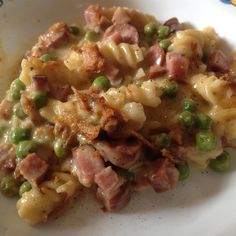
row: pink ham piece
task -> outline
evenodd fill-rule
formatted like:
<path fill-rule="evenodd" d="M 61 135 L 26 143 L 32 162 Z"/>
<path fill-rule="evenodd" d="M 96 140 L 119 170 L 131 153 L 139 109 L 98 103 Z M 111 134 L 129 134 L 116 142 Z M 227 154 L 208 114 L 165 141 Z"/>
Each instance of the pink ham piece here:
<path fill-rule="evenodd" d="M 13 108 L 14 104 L 15 103 L 6 99 L 8 98 L 4 98 L 0 104 L 0 118 L 4 119 L 6 120 L 11 118 Z"/>
<path fill-rule="evenodd" d="M 102 170 L 104 169 L 104 163 L 98 152 L 91 146 L 89 145 L 83 145 L 73 150 L 73 161 L 76 168 L 76 172 L 78 176 L 79 180 L 81 184 L 87 187 L 89 187 L 93 184 L 94 180 L 94 176 Z"/>
<path fill-rule="evenodd" d="M 128 184 L 124 184 L 124 179 L 123 179 L 109 166 L 97 174 L 95 176 L 95 182 L 96 182 L 98 186 L 97 193 L 97 197 L 104 207 L 104 209 L 109 211 L 118 210 L 122 208 L 129 202 L 131 194 L 131 186 Z"/>
<path fill-rule="evenodd" d="M 49 87 L 48 83 L 47 76 L 41 75 L 35 75 L 34 77 L 33 75 L 32 81 L 33 79 L 32 84 L 32 86 L 33 90 L 47 92 L 49 91 Z"/>
<path fill-rule="evenodd" d="M 16 165 L 16 159 L 15 148 L 13 144 L 0 143 L 0 169 L 4 171 L 11 171 L 15 169 Z"/>
<path fill-rule="evenodd" d="M 167 71 L 165 67 L 161 66 L 156 64 L 156 65 L 151 66 L 149 70 L 148 77 L 148 79 L 154 79 L 165 74 Z"/>
<path fill-rule="evenodd" d="M 64 23 L 56 23 L 50 27 L 46 33 L 40 36 L 38 41 L 34 47 L 32 49 L 31 55 L 35 57 L 38 57 L 45 53 L 46 53 L 52 48 L 57 48 L 61 46 L 64 42 L 68 40 L 70 36 L 69 27 Z"/>
<path fill-rule="evenodd" d="M 222 51 L 218 50 L 209 57 L 209 61 L 208 63 L 210 68 L 214 71 L 222 73 L 225 73 L 229 71 L 229 61 L 225 54 Z"/>
<path fill-rule="evenodd" d="M 125 185 L 122 185 L 118 192 L 115 196 L 111 198 L 107 198 L 105 192 L 100 188 L 97 189 L 97 198 L 99 201 L 104 207 L 103 209 L 106 211 L 117 211 L 125 207 L 128 203 L 130 199 L 131 195 L 132 188 L 131 185 L 127 184 L 123 184 Z"/>
<path fill-rule="evenodd" d="M 124 180 L 120 177 L 118 175 L 114 170 L 112 170 L 111 166 L 109 166 L 101 171 L 97 174 L 95 176 L 95 183 L 105 192 L 107 197 L 111 198 L 116 195 L 119 190 L 120 186 L 124 183 Z"/>
<path fill-rule="evenodd" d="M 131 20 L 131 19 L 124 8 L 118 7 L 114 13 L 112 18 L 112 22 L 115 24 L 125 24 L 130 22 Z"/>
<path fill-rule="evenodd" d="M 32 182 L 36 183 L 40 181 L 45 174 L 48 168 L 48 164 L 43 160 L 35 153 L 31 153 L 33 154 L 30 154 L 24 159 L 19 163 L 19 169 L 20 173 L 24 178 L 30 182 Z"/>
<path fill-rule="evenodd" d="M 168 52 L 166 55 L 166 65 L 169 75 L 169 77 L 177 81 L 184 82 L 185 79 L 187 75 L 189 64 L 189 60 L 184 56 L 178 53 L 172 52 Z"/>
<path fill-rule="evenodd" d="M 116 86 L 114 85 L 118 85 L 121 81 L 122 80 L 118 77 L 119 75 L 120 70 L 113 64 L 107 61 L 105 61 L 104 68 L 104 75 L 106 75 L 110 81 L 111 85 Z"/>
<path fill-rule="evenodd" d="M 92 30 L 99 31 L 100 20 L 102 11 L 102 8 L 98 5 L 89 5 L 87 9 L 85 10 L 84 15 L 85 20 L 88 28 Z"/>
<path fill-rule="evenodd" d="M 145 58 L 147 62 L 148 66 L 156 65 L 163 66 L 163 65 L 165 62 L 165 51 L 157 44 L 152 46 L 148 49 L 148 50 L 146 54 Z"/>
<path fill-rule="evenodd" d="M 50 90 L 49 95 L 55 99 L 60 101 L 62 102 L 66 102 L 69 95 L 72 94 L 72 90 L 70 85 L 66 84 L 62 85 L 63 84 L 52 84 Z"/>
<path fill-rule="evenodd" d="M 137 141 L 121 141 L 117 142 L 109 143 L 105 141 L 95 141 L 94 146 L 98 151 L 105 161 L 108 161 L 117 166 L 125 169 L 129 169 L 130 168 L 139 162 L 143 156 L 143 148 L 141 143 Z"/>
<path fill-rule="evenodd" d="M 179 173 L 178 171 L 173 164 L 168 161 L 170 160 L 164 159 L 160 159 L 155 163 L 155 167 L 153 171 L 149 174 L 148 179 L 150 183 L 156 192 L 164 192 L 174 188 L 177 182 L 179 177 Z"/>
<path fill-rule="evenodd" d="M 107 17 L 103 16 L 102 15 L 99 21 L 99 25 L 101 30 L 104 31 L 110 26 L 112 25 L 112 23 Z"/>
<path fill-rule="evenodd" d="M 122 43 L 137 44 L 139 43 L 139 36 L 138 32 L 136 28 L 128 24 L 116 24 L 111 26 L 105 31 L 104 36 L 104 40 L 111 40 L 118 44 Z"/>

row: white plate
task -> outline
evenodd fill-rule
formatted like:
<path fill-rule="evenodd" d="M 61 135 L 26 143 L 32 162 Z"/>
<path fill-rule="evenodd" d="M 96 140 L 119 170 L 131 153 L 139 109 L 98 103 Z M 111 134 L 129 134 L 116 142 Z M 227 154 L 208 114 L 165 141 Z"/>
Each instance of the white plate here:
<path fill-rule="evenodd" d="M 187 181 L 178 184 L 176 189 L 167 193 L 157 194 L 150 190 L 134 195 L 128 207 L 118 213 L 103 213 L 90 195 L 84 194 L 78 199 L 78 204 L 71 209 L 61 218 L 47 224 L 35 227 L 29 227 L 18 217 L 15 208 L 15 200 L 11 200 L 0 197 L 0 236 L 72 236 L 76 235 L 85 236 L 108 236 L 129 235 L 142 236 L 146 235 L 185 236 L 219 236 L 223 235 L 230 236 L 236 235 L 236 212 L 235 208 L 236 196 L 236 163 L 233 163 L 231 172 L 224 174 L 216 174 L 211 172 L 193 173 Z M 0 80 L 1 94 L 4 94 L 8 81 L 12 78 L 22 55 L 33 43 L 38 35 L 43 32 L 52 23 L 58 21 L 70 21 L 82 14 L 84 7 L 90 3 L 95 2 L 106 6 L 119 5 L 137 8 L 145 12 L 155 15 L 158 19 L 164 20 L 176 15 L 182 21 L 187 21 L 200 28 L 207 26 L 213 26 L 221 36 L 227 39 L 230 45 L 236 47 L 236 33 L 235 29 L 236 15 L 236 6 L 224 4 L 219 0 L 200 0 L 196 1 L 184 0 L 133 0 L 115 1 L 57 0 L 8 0 L 3 0 L 4 4 L 0 9 L 0 56 L 4 50 L 5 56 L 0 64 L 0 75 L 4 74 L 4 80 Z"/>

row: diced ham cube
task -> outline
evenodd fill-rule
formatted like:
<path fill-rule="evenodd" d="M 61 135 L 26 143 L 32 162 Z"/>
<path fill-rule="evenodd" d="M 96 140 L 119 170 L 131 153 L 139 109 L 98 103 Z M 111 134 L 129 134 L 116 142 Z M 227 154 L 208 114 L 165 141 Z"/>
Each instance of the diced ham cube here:
<path fill-rule="evenodd" d="M 76 172 L 78 176 L 79 180 L 81 184 L 87 187 L 90 187 L 94 182 L 94 176 L 102 170 L 104 169 L 104 163 L 98 152 L 91 146 L 89 145 L 83 145 L 73 150 L 73 160 L 76 168 Z"/>
<path fill-rule="evenodd" d="M 155 163 L 155 167 L 153 171 L 149 174 L 148 179 L 150 183 L 156 192 L 164 192 L 174 188 L 178 180 L 179 174 L 178 170 L 177 170 L 173 164 L 168 161 L 170 160 L 164 159 L 160 159 Z"/>
<path fill-rule="evenodd" d="M 104 207 L 104 210 L 109 211 L 117 211 L 121 209 L 127 205 L 130 199 L 131 195 L 131 189 L 132 191 L 131 185 L 127 184 L 124 184 L 119 190 L 117 194 L 113 197 L 111 198 L 107 198 L 103 190 L 100 188 L 97 189 L 97 198 Z"/>
<path fill-rule="evenodd" d="M 111 26 L 105 31 L 104 36 L 104 40 L 111 40 L 118 44 L 122 43 L 137 44 L 139 43 L 139 36 L 138 32 L 136 28 L 128 24 L 116 24 Z"/>
<path fill-rule="evenodd" d="M 0 169 L 4 171 L 14 170 L 16 165 L 16 161 L 15 148 L 13 144 L 9 144 L 1 143 L 0 146 Z"/>
<path fill-rule="evenodd" d="M 69 95 L 72 94 L 72 90 L 70 85 L 68 84 L 63 84 L 65 85 L 59 84 L 53 84 L 50 89 L 50 91 L 49 95 L 55 99 L 60 101 L 62 102 L 66 102 Z"/>
<path fill-rule="evenodd" d="M 131 20 L 131 19 L 124 8 L 118 7 L 114 13 L 112 18 L 112 22 L 115 24 L 125 24 L 130 22 Z"/>
<path fill-rule="evenodd" d="M 102 8 L 98 5 L 89 5 L 87 9 L 85 10 L 84 15 L 86 23 L 88 28 L 97 31 L 99 31 L 99 24 L 101 16 L 102 10 Z"/>
<path fill-rule="evenodd" d="M 49 91 L 49 87 L 48 83 L 47 76 L 41 75 L 35 75 L 34 77 L 33 75 L 32 81 L 33 79 L 32 84 L 33 90 L 47 92 Z"/>
<path fill-rule="evenodd" d="M 124 182 L 124 180 L 120 177 L 118 175 L 110 166 L 99 172 L 99 173 L 95 175 L 95 183 L 105 192 L 107 197 L 111 198 L 116 194 L 120 187 Z"/>
<path fill-rule="evenodd" d="M 209 61 L 208 63 L 210 68 L 214 71 L 222 73 L 225 73 L 229 71 L 229 61 L 227 57 L 222 51 L 218 50 L 209 57 Z"/>
<path fill-rule="evenodd" d="M 141 143 L 137 141 L 132 141 L 128 142 L 124 141 L 118 141 L 114 143 L 109 143 L 105 141 L 95 141 L 94 146 L 105 160 L 108 161 L 117 166 L 125 169 L 129 169 L 130 168 L 139 162 L 143 155 L 143 147 Z"/>
<path fill-rule="evenodd" d="M 0 106 L 0 118 L 7 120 L 7 119 L 11 118 L 13 106 L 14 106 L 14 102 L 7 100 L 7 98 L 4 98 L 1 103 Z"/>
<path fill-rule="evenodd" d="M 152 46 L 148 49 L 148 50 L 145 57 L 146 57 L 146 59 L 148 66 L 151 66 L 156 64 L 160 66 L 164 66 L 163 65 L 165 61 L 165 51 L 157 44 Z"/>
<path fill-rule="evenodd" d="M 188 72 L 189 62 L 189 60 L 184 56 L 178 53 L 172 52 L 168 52 L 166 55 L 166 65 L 169 75 L 169 77 L 181 82 L 184 82 Z"/>
<path fill-rule="evenodd" d="M 121 81 L 121 80 L 118 76 L 120 71 L 115 65 L 107 61 L 105 61 L 104 68 L 104 75 L 106 75 L 110 81 L 111 83 L 111 85 L 116 85 L 120 83 Z"/>
<path fill-rule="evenodd" d="M 148 77 L 148 79 L 154 79 L 165 74 L 167 71 L 168 70 L 164 67 L 156 64 L 156 65 L 151 66 L 149 70 Z"/>
<path fill-rule="evenodd" d="M 30 154 L 24 159 L 19 163 L 19 167 L 20 173 L 24 178 L 30 182 L 32 182 L 36 183 L 42 179 L 42 178 L 45 174 L 48 168 L 48 164 L 35 153 L 31 153 L 33 154 Z"/>
<path fill-rule="evenodd" d="M 38 41 L 34 47 L 32 49 L 31 55 L 35 57 L 39 57 L 43 54 L 48 52 L 50 48 L 56 48 L 60 47 L 63 43 L 69 39 L 69 35 L 70 35 L 69 31 L 69 27 L 64 23 L 56 23 L 50 27 L 46 33 L 40 36 Z"/>

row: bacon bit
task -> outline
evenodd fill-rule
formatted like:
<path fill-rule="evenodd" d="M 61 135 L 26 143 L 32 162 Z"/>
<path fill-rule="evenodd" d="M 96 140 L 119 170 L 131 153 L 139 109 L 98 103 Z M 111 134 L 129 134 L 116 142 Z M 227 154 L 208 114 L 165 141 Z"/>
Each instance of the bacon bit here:
<path fill-rule="evenodd" d="M 161 152 L 162 156 L 169 160 L 171 163 L 181 163 L 184 161 L 182 160 L 178 157 L 173 155 L 170 150 L 164 149 L 162 149 Z M 172 150 L 173 152 L 173 149 Z"/>
<path fill-rule="evenodd" d="M 34 77 L 33 75 L 32 81 L 33 79 L 32 84 L 32 89 L 38 91 L 48 92 L 49 90 L 49 88 L 47 76 L 41 75 L 35 75 Z"/>
<path fill-rule="evenodd" d="M 1 144 L 0 145 L 0 169 L 6 171 L 11 171 L 15 169 L 16 163 L 15 158 L 16 160 L 15 149 L 14 145 L 10 144 L 7 144 L 3 143 Z"/>
<path fill-rule="evenodd" d="M 7 120 L 7 119 L 11 118 L 12 112 L 12 111 L 14 104 L 13 102 L 7 100 L 7 98 L 4 98 L 1 103 L 0 106 L 0 118 Z"/>
<path fill-rule="evenodd" d="M 56 48 L 60 47 L 63 43 L 69 39 L 69 34 L 70 36 L 69 29 L 66 23 L 55 23 L 49 28 L 47 32 L 39 37 L 38 41 L 34 47 L 32 48 L 31 55 L 34 57 L 39 57 L 43 54 L 48 52 L 50 48 Z"/>
<path fill-rule="evenodd" d="M 153 187 L 156 192 L 164 192 L 174 188 L 178 180 L 179 174 L 178 170 L 176 169 L 172 163 L 170 163 L 168 159 L 158 159 L 160 160 L 156 161 L 154 170 L 149 174 L 148 178 L 150 183 Z"/>
<path fill-rule="evenodd" d="M 167 69 L 165 67 L 157 65 L 154 65 L 150 67 L 148 74 L 148 79 L 154 79 L 165 74 L 167 71 Z"/>
<path fill-rule="evenodd" d="M 93 43 L 90 42 L 86 43 L 80 48 L 74 50 L 78 50 L 79 53 L 81 53 L 83 59 L 83 63 L 81 67 L 81 69 L 91 73 L 99 73 L 102 71 L 103 71 L 105 60 L 99 51 L 99 50 L 96 44 L 94 43 Z"/>
<path fill-rule="evenodd" d="M 19 163 L 19 167 L 20 173 L 25 179 L 33 183 L 36 183 L 40 181 L 45 174 L 48 168 L 48 164 L 43 160 L 35 153 L 31 153 L 33 154 L 30 154 L 24 159 Z"/>
<path fill-rule="evenodd" d="M 125 24 L 130 23 L 131 19 L 124 8 L 118 7 L 115 11 L 112 18 L 112 22 L 115 24 Z"/>
<path fill-rule="evenodd" d="M 160 66 L 164 66 L 163 65 L 165 61 L 165 51 L 157 44 L 149 48 L 146 54 L 145 58 L 147 62 L 148 66 L 151 66 L 156 64 Z"/>

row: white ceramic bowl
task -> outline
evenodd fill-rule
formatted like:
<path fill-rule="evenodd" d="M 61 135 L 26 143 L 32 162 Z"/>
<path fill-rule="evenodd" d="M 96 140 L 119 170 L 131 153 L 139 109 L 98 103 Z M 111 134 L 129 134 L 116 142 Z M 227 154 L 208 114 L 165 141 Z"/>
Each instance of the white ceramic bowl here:
<path fill-rule="evenodd" d="M 85 193 L 79 198 L 78 203 L 61 218 L 47 224 L 35 227 L 29 227 L 18 217 L 15 208 L 15 201 L 0 197 L 0 236 L 73 236 L 77 235 L 86 236 L 124 236 L 128 235 L 143 236 L 154 235 L 207 236 L 236 235 L 236 213 L 235 209 L 236 185 L 235 161 L 233 161 L 231 172 L 221 175 L 210 172 L 198 173 L 192 173 L 191 177 L 183 183 L 179 183 L 176 189 L 167 193 L 157 194 L 150 190 L 135 194 L 128 207 L 117 213 L 103 213 L 99 208 L 93 197 Z M 0 91 L 2 97 L 5 92 L 10 80 L 16 76 L 19 69 L 19 63 L 25 51 L 31 47 L 36 40 L 38 35 L 45 31 L 49 25 L 57 21 L 74 21 L 82 16 L 84 8 L 90 3 L 98 3 L 104 6 L 120 5 L 135 8 L 154 15 L 160 20 L 164 20 L 176 15 L 182 21 L 186 21 L 200 28 L 207 26 L 214 26 L 217 32 L 229 42 L 229 46 L 236 48 L 236 33 L 235 29 L 236 15 L 236 6 L 224 4 L 219 0 L 200 0 L 196 1 L 184 0 L 106 0 L 102 1 L 68 0 L 3 0 L 4 4 L 0 9 L 0 78 Z"/>

